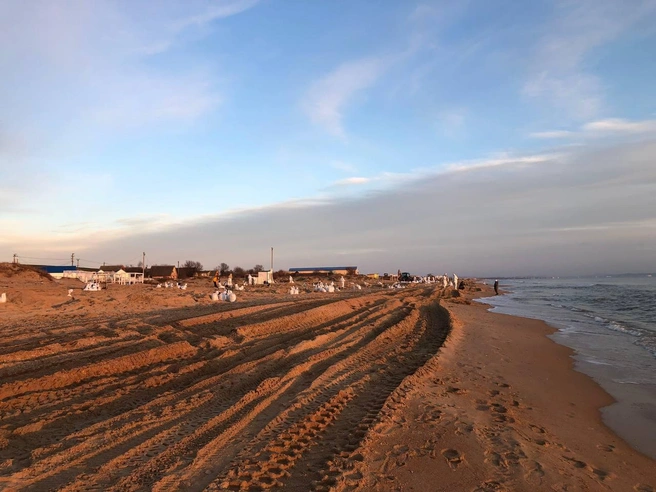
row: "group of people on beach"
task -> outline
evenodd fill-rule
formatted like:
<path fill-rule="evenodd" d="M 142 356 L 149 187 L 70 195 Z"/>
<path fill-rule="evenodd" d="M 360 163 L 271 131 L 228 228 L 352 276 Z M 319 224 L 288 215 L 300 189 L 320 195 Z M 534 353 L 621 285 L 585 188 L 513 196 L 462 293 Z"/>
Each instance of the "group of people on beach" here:
<path fill-rule="evenodd" d="M 220 283 L 220 274 L 217 270 L 212 280 L 215 288 L 219 288 L 221 286 Z M 233 283 L 232 277 L 232 273 L 228 274 L 228 279 L 224 286 L 232 287 Z"/>

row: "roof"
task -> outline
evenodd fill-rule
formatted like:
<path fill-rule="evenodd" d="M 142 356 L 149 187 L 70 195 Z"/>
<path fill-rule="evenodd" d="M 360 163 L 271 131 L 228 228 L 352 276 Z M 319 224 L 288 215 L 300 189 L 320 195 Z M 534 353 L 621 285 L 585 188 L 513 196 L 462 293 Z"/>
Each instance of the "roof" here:
<path fill-rule="evenodd" d="M 62 273 L 65 271 L 77 270 L 76 266 L 61 266 L 41 265 L 32 265 L 33 267 L 44 271 L 49 274 L 56 273 Z"/>
<path fill-rule="evenodd" d="M 122 269 L 128 273 L 143 273 L 143 268 L 141 267 L 126 267 Z"/>
<path fill-rule="evenodd" d="M 123 265 L 103 265 L 99 268 L 102 269 L 104 273 L 105 272 L 116 272 L 120 270 L 125 270 L 125 266 Z"/>
<path fill-rule="evenodd" d="M 301 267 L 289 268 L 289 272 L 298 271 L 318 271 L 351 270 L 357 270 L 357 266 L 332 266 L 330 267 Z"/>
<path fill-rule="evenodd" d="M 156 266 L 150 266 L 150 277 L 163 277 L 170 276 L 176 271 L 176 267 L 172 265 L 171 266 L 167 265 L 160 265 Z"/>

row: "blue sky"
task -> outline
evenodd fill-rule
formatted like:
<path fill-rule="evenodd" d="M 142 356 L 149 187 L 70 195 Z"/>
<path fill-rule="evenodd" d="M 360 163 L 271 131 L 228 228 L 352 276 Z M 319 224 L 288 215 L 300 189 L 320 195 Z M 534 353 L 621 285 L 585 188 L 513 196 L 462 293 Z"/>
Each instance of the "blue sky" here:
<path fill-rule="evenodd" d="M 529 259 L 516 273 L 558 273 L 562 262 L 546 254 L 535 258 L 520 217 L 529 210 L 546 238 L 578 212 L 577 230 L 605 230 L 592 240 L 606 252 L 580 272 L 603 268 L 620 271 L 653 266 L 654 254 L 639 248 L 645 231 L 655 233 L 652 141 L 656 135 L 655 1 L 565 0 L 526 2 L 495 1 L 423 2 L 319 2 L 268 0 L 114 1 L 7 0 L 0 5 L 0 223 L 0 257 L 57 258 L 71 255 L 107 262 L 127 262 L 148 247 L 152 263 L 199 259 L 209 267 L 221 261 L 245 266 L 266 262 L 269 247 L 284 243 L 281 267 L 302 266 L 297 263 L 360 263 L 365 270 L 393 270 L 408 263 L 419 271 L 471 268 L 470 275 L 508 271 L 501 249 L 486 259 L 472 249 L 434 251 L 444 234 L 443 213 L 427 214 L 432 207 L 456 218 L 473 243 L 501 234 L 515 239 Z M 535 200 L 507 210 L 511 222 L 484 221 L 493 228 L 466 230 L 471 216 L 505 204 L 497 191 L 518 180 L 528 196 L 558 167 L 569 180 L 550 196 L 569 203 L 568 213 Z M 346 207 L 370 207 L 382 196 L 417 220 L 388 224 L 369 217 L 353 225 L 353 238 L 340 237 L 339 224 L 324 223 L 316 230 L 303 220 L 340 220 L 337 210 L 356 218 Z M 571 166 L 596 154 L 632 161 L 634 173 L 600 183 Z M 379 245 L 395 237 L 380 234 L 409 224 L 419 252 Z M 580 236 L 569 235 L 556 246 L 582 260 L 589 259 Z M 436 184 L 413 209 L 393 201 L 426 183 Z M 476 209 L 462 207 L 470 190 L 484 181 L 491 195 Z M 609 189 L 623 193 L 622 216 L 607 223 Z M 264 241 L 261 255 L 221 232 L 232 231 L 245 241 Z M 620 238 L 639 252 L 630 261 L 611 244 Z M 299 226 L 281 237 L 274 218 Z M 244 228 L 256 215 L 259 233 L 249 237 Z M 525 168 L 538 168 L 533 180 L 526 182 Z M 586 203 L 577 203 L 577 190 L 585 190 Z M 453 181 L 453 189 L 440 189 L 445 181 Z M 382 219 L 387 207 L 376 205 Z"/>

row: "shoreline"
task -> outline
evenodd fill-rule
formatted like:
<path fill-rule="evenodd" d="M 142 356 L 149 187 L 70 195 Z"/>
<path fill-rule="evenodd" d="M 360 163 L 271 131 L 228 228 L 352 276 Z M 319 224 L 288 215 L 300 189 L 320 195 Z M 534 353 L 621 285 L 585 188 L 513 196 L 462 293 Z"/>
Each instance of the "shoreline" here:
<path fill-rule="evenodd" d="M 488 311 L 494 314 L 502 314 L 542 321 L 553 331 L 546 336 L 554 342 L 571 350 L 572 369 L 589 377 L 607 393 L 614 400 L 609 404 L 599 408 L 603 423 L 635 449 L 656 461 L 656 435 L 655 396 L 650 387 L 638 383 L 630 384 L 625 381 L 617 381 L 618 373 L 616 368 L 605 363 L 590 360 L 577 344 L 571 342 L 563 327 L 556 322 L 548 319 L 535 317 L 523 317 L 513 308 L 506 308 L 485 301 L 496 296 L 476 297 L 477 302 L 488 307 Z M 633 342 L 620 337 L 616 342 L 627 346 Z M 513 291 L 505 291 L 501 294 L 506 294 Z"/>
<path fill-rule="evenodd" d="M 574 350 L 549 338 L 556 330 L 543 321 L 490 312 L 489 306 L 471 300 L 489 295 L 490 286 L 478 285 L 482 292 L 466 291 L 463 297 L 441 301 L 453 319 L 453 329 L 444 346 L 423 372 L 414 377 L 404 405 L 392 414 L 393 429 L 380 428 L 364 449 L 365 462 L 362 468 L 368 490 L 458 491 L 521 490 L 601 490 L 653 491 L 656 484 L 656 461 L 632 447 L 604 423 L 600 409 L 610 405 L 616 400 L 589 376 L 575 369 Z"/>

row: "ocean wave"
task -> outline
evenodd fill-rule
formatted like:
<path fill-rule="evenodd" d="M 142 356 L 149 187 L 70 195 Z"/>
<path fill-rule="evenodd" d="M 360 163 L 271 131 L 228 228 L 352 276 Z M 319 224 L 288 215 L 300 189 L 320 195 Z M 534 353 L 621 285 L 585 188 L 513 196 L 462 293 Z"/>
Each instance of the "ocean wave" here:
<path fill-rule="evenodd" d="M 633 336 L 640 337 L 643 333 L 637 330 L 628 328 L 620 323 L 613 321 L 609 321 L 606 326 L 611 330 L 620 332 L 628 334 Z"/>
<path fill-rule="evenodd" d="M 656 358 L 656 337 L 650 336 L 644 336 L 637 339 L 635 344 L 647 350 Z"/>

